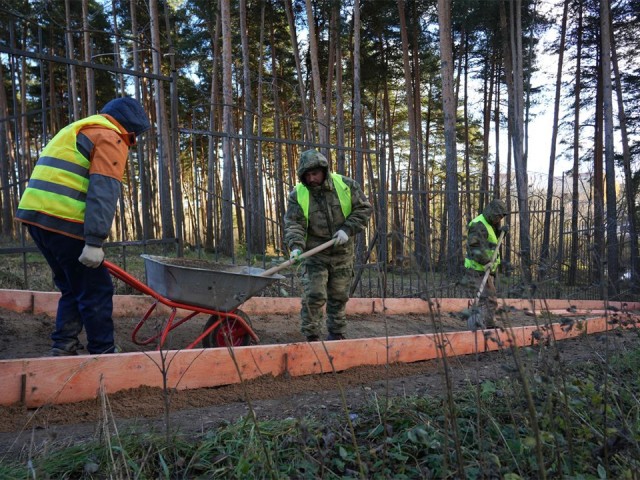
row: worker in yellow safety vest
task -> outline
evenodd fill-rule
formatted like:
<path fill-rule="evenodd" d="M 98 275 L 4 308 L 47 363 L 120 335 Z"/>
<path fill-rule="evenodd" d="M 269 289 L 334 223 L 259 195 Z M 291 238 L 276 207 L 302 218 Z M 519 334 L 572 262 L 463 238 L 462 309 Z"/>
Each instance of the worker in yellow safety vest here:
<path fill-rule="evenodd" d="M 494 277 L 500 263 L 499 251 L 493 263 L 491 260 L 497 247 L 500 231 L 508 232 L 508 225 L 499 225 L 508 212 L 505 202 L 500 199 L 493 199 L 483 210 L 481 214 L 474 218 L 468 225 L 466 257 L 464 263 L 466 274 L 465 284 L 470 288 L 470 293 L 474 295 L 482 288 L 482 282 L 488 269 L 489 275 L 483 289 L 475 312 L 468 312 L 474 318 L 470 325 L 474 328 L 480 327 L 492 328 L 496 326 L 495 315 L 498 304 Z"/>
<path fill-rule="evenodd" d="M 112 313 L 113 285 L 108 270 L 103 266 L 104 252 L 102 246 L 111 229 L 128 155 L 128 149 L 136 144 L 137 137 L 152 127 L 141 104 L 128 96 L 109 101 L 98 114 L 75 121 L 59 131 L 42 150 L 17 209 L 16 219 L 26 225 L 32 238 L 52 269 L 54 281 L 61 293 L 52 340 L 51 356 L 76 355 L 83 348 L 78 337 L 84 327 L 86 333 L 87 349 L 90 354 L 114 353 L 115 349 Z"/>
<path fill-rule="evenodd" d="M 307 150 L 301 154 L 297 170 L 299 182 L 289 195 L 287 211 L 285 217 L 285 242 L 290 252 L 290 259 L 297 262 L 304 251 L 309 251 L 333 239 L 334 243 L 328 248 L 302 260 L 303 271 L 302 278 L 303 289 L 301 313 L 301 331 L 308 341 L 318 341 L 322 330 L 323 308 L 326 304 L 326 324 L 328 332 L 327 340 L 340 340 L 346 337 L 346 320 L 345 307 L 350 295 L 350 288 L 354 273 L 354 237 L 366 227 L 372 212 L 372 206 L 355 180 L 330 171 L 326 157 L 316 150 Z"/>

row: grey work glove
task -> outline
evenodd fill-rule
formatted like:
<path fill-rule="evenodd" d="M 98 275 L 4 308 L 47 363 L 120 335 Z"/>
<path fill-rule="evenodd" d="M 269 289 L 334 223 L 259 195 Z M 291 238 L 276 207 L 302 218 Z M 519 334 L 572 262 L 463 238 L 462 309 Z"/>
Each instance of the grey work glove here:
<path fill-rule="evenodd" d="M 509 233 L 509 225 L 508 225 L 504 224 L 506 225 L 501 226 L 499 230 L 500 232 L 504 232 L 505 234 L 505 235 Z"/>
<path fill-rule="evenodd" d="M 300 256 L 302 254 L 302 250 L 298 249 L 293 249 L 290 253 L 290 261 L 295 262 L 293 263 L 298 263 L 301 261 Z"/>
<path fill-rule="evenodd" d="M 102 248 L 85 244 L 82 252 L 78 260 L 84 265 L 90 268 L 95 268 L 99 267 L 102 263 L 104 259 L 104 252 Z"/>
<path fill-rule="evenodd" d="M 346 243 L 349 239 L 349 237 L 347 233 L 343 230 L 339 230 L 334 234 L 333 238 L 335 239 L 335 245 L 341 245 Z"/>

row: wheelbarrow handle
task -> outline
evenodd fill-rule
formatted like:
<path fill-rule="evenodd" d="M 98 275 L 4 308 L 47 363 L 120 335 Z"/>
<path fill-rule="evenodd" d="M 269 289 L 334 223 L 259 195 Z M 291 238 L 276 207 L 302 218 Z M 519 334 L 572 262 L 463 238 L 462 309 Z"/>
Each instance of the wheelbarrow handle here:
<path fill-rule="evenodd" d="M 336 240 L 332 239 L 309 250 L 302 253 L 298 258 L 301 259 L 309 257 L 314 255 L 334 245 Z M 279 265 L 276 266 L 262 272 L 259 276 L 270 276 L 286 268 L 300 260 L 288 260 Z"/>

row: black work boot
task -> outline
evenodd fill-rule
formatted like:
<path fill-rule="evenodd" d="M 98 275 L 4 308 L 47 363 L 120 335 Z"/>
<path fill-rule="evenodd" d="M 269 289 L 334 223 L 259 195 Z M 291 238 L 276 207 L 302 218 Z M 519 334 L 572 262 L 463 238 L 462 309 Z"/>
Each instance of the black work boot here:
<path fill-rule="evenodd" d="M 497 328 L 497 325 L 495 319 L 496 318 L 486 319 L 486 329 L 492 329 Z"/>
<path fill-rule="evenodd" d="M 319 341 L 319 336 L 317 335 L 308 335 L 306 338 L 307 342 L 314 342 Z"/>
<path fill-rule="evenodd" d="M 342 340 L 343 340 L 346 338 L 344 334 L 340 333 L 331 333 L 331 332 L 328 334 L 327 341 Z"/>

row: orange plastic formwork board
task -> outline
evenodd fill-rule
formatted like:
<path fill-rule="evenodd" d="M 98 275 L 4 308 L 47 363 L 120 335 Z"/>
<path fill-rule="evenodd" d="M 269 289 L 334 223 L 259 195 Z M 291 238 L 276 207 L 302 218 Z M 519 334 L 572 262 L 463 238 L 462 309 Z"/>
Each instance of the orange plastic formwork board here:
<path fill-rule="evenodd" d="M 430 302 L 417 298 L 351 298 L 347 304 L 347 314 L 358 314 L 386 313 L 390 315 L 429 313 L 431 310 L 445 312 L 459 312 L 468 307 L 468 298 L 433 298 Z M 60 293 L 50 292 L 0 289 L 0 308 L 23 313 L 44 314 L 54 318 Z M 533 301 L 518 299 L 503 299 L 500 303 L 511 307 L 538 311 L 547 310 L 565 311 L 569 309 L 577 309 L 581 311 L 603 310 L 603 301 L 537 300 Z M 252 297 L 238 307 L 249 315 L 260 314 L 289 314 L 298 313 L 300 309 L 300 298 L 263 297 Z M 115 295 L 114 300 L 114 317 L 142 317 L 154 300 L 150 297 L 142 295 Z M 620 310 L 640 310 L 640 302 L 609 302 L 610 307 Z M 161 304 L 158 307 L 158 313 L 168 311 L 168 307 Z"/>
<path fill-rule="evenodd" d="M 36 358 L 0 361 L 0 405 L 22 404 L 32 409 L 46 404 L 68 403 L 97 398 L 101 383 L 107 393 L 146 386 L 162 388 L 165 374 L 170 389 L 193 389 L 231 384 L 265 375 L 279 376 L 285 374 L 296 376 L 340 371 L 357 366 L 403 362 L 408 363 L 439 358 L 443 349 L 449 357 L 494 350 L 511 345 L 523 346 L 537 344 L 534 335 L 535 325 L 504 330 L 471 331 L 378 338 L 354 339 L 339 341 L 239 347 L 232 350 L 224 348 L 138 353 L 125 353 L 116 355 Z M 544 338 L 551 334 L 557 340 L 605 331 L 614 327 L 610 316 L 572 321 L 569 327 L 558 324 L 540 327 L 542 334 L 535 337 Z M 634 319 L 621 326 L 635 326 Z M 160 365 L 166 365 L 164 374 Z"/>

